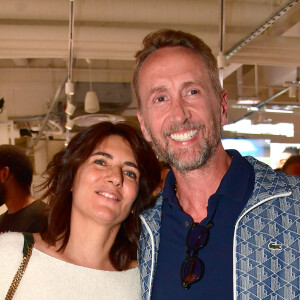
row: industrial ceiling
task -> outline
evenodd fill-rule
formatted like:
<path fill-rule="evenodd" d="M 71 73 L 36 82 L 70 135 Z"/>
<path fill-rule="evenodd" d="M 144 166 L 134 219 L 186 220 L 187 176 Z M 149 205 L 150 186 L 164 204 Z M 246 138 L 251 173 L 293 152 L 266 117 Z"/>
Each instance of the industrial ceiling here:
<path fill-rule="evenodd" d="M 271 137 L 273 141 L 300 143 L 300 137 L 300 94 L 299 90 L 300 76 L 300 1 L 274 0 L 185 0 L 73 0 L 1 0 L 0 20 L 0 98 L 4 98 L 4 108 L 0 114 L 0 130 L 10 126 L 7 138 L 12 138 L 12 129 L 27 129 L 38 134 L 39 139 L 48 136 L 62 138 L 65 134 L 65 116 L 66 96 L 64 92 L 64 83 L 70 70 L 70 50 L 72 50 L 72 80 L 75 84 L 75 94 L 72 101 L 77 107 L 73 119 L 84 114 L 83 105 L 84 95 L 91 80 L 100 100 L 101 107 L 100 114 L 119 115 L 134 121 L 137 104 L 130 87 L 135 52 L 140 48 L 144 35 L 161 28 L 168 28 L 186 31 L 199 36 L 212 48 L 215 55 L 219 57 L 221 78 L 228 94 L 229 112 L 229 124 L 241 119 L 251 119 L 253 123 L 271 123 L 292 122 L 294 126 L 294 137 L 275 136 Z M 258 109 L 249 113 L 249 105 L 239 104 L 243 100 L 256 100 L 258 104 L 250 104 Z M 291 110 L 292 114 L 268 112 L 266 108 L 275 108 L 280 111 Z M 70 38 L 71 5 L 73 9 L 74 27 Z M 237 137 L 236 133 L 223 133 L 229 137 Z M 37 144 L 33 142 L 37 136 L 28 143 L 32 146 Z M 297 89 L 291 92 L 291 85 Z M 261 137 L 268 138 L 267 134 Z"/>

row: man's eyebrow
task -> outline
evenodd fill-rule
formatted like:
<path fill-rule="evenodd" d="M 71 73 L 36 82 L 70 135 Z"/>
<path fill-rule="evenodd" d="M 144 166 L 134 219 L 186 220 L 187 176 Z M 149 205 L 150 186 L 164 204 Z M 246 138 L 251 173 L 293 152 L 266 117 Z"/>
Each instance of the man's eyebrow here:
<path fill-rule="evenodd" d="M 99 152 L 96 152 L 92 154 L 91 155 L 91 156 L 95 156 L 100 155 L 106 157 L 110 159 L 111 159 L 115 158 L 111 155 L 105 152 L 97 151 Z M 125 165 L 132 167 L 138 170 L 139 170 L 136 164 L 132 162 L 128 161 L 124 162 Z"/>
<path fill-rule="evenodd" d="M 167 89 L 167 87 L 165 86 L 159 86 L 157 87 L 156 87 L 151 90 L 149 95 L 151 96 L 152 95 L 156 93 L 166 91 Z"/>
<path fill-rule="evenodd" d="M 197 85 L 201 87 L 201 88 L 205 88 L 205 85 L 203 81 L 195 81 L 197 82 L 193 81 L 185 81 L 187 82 L 183 82 L 181 85 L 182 88 L 186 88 L 193 85 Z"/>

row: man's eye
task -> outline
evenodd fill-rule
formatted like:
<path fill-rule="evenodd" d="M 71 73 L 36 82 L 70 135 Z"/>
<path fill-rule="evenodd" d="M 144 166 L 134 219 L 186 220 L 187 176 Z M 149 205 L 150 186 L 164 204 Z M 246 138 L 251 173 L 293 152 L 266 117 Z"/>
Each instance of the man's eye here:
<path fill-rule="evenodd" d="M 165 97 L 163 96 L 156 98 L 156 102 L 163 102 L 165 99 Z"/>
<path fill-rule="evenodd" d="M 189 95 L 193 95 L 198 93 L 198 91 L 196 90 L 192 90 L 187 93 Z"/>

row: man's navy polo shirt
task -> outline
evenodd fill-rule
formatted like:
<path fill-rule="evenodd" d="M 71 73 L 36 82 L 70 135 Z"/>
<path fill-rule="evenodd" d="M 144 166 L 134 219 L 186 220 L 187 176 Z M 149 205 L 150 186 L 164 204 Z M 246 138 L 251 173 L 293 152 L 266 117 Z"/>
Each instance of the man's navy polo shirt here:
<path fill-rule="evenodd" d="M 157 300 L 196 299 L 214 300 L 218 299 L 233 299 L 233 243 L 234 227 L 237 219 L 243 209 L 253 190 L 254 186 L 254 171 L 252 166 L 236 150 L 229 150 L 228 153 L 233 157 L 229 168 L 222 180 L 219 187 L 216 192 L 209 198 L 207 210 L 207 217 L 199 223 L 205 227 L 210 220 L 216 208 L 216 213 L 213 221 L 214 225 L 210 230 L 210 235 L 208 243 L 205 247 L 199 250 L 198 257 L 204 262 L 205 268 L 205 273 L 201 280 L 191 285 L 190 289 L 186 290 L 181 286 L 180 270 L 186 254 L 186 238 L 190 228 L 193 223 L 193 219 L 183 211 L 179 204 L 174 191 L 175 178 L 172 171 L 168 172 L 163 192 L 162 221 L 160 235 L 160 242 L 157 267 L 154 279 L 154 284 L 151 299 Z"/>

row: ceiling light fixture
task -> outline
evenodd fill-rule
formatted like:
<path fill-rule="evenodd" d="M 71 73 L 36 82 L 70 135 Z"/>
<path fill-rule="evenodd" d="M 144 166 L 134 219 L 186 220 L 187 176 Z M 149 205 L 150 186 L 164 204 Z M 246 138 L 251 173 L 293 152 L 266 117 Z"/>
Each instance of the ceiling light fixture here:
<path fill-rule="evenodd" d="M 287 113 L 291 114 L 294 112 L 290 110 L 281 109 L 265 108 L 264 110 L 265 112 L 276 113 L 283 113 L 287 114 Z"/>
<path fill-rule="evenodd" d="M 70 116 L 74 114 L 76 107 L 75 105 L 70 102 L 72 101 L 70 101 L 71 99 L 67 99 L 67 106 L 65 112 L 66 114 Z"/>
<path fill-rule="evenodd" d="M 66 122 L 65 126 L 66 130 L 66 144 L 67 142 L 67 137 L 69 136 L 69 132 L 67 131 L 72 130 L 72 129 L 74 125 L 74 121 L 69 117 L 75 112 L 76 107 L 72 102 L 72 97 L 74 94 L 75 89 L 74 88 L 74 84 L 72 81 L 73 56 L 73 52 L 74 22 L 74 1 L 70 0 L 69 22 L 69 45 L 68 66 L 68 70 L 67 81 L 65 84 L 65 93 L 67 96 L 67 106 L 65 111 L 66 115 Z"/>
<path fill-rule="evenodd" d="M 67 120 L 65 126 L 66 129 L 71 130 L 72 130 L 72 129 L 74 125 L 74 121 L 67 115 Z"/>
<path fill-rule="evenodd" d="M 255 97 L 249 97 L 247 98 L 239 98 L 237 102 L 237 104 L 244 105 L 255 105 L 259 103 L 261 101 Z"/>
<path fill-rule="evenodd" d="M 65 83 L 65 94 L 69 96 L 74 95 L 74 83 L 69 80 Z"/>
<path fill-rule="evenodd" d="M 84 107 L 85 112 L 90 113 L 95 113 L 99 111 L 100 109 L 99 101 L 96 93 L 94 92 L 96 91 L 88 91 L 86 94 L 85 98 Z"/>
<path fill-rule="evenodd" d="M 85 112 L 90 113 L 95 113 L 99 111 L 100 110 L 100 106 L 98 98 L 96 92 L 92 90 L 91 70 L 91 61 L 92 60 L 88 59 L 86 60 L 89 65 L 89 78 L 90 88 L 88 92 L 86 94 L 84 104 L 84 108 Z"/>

